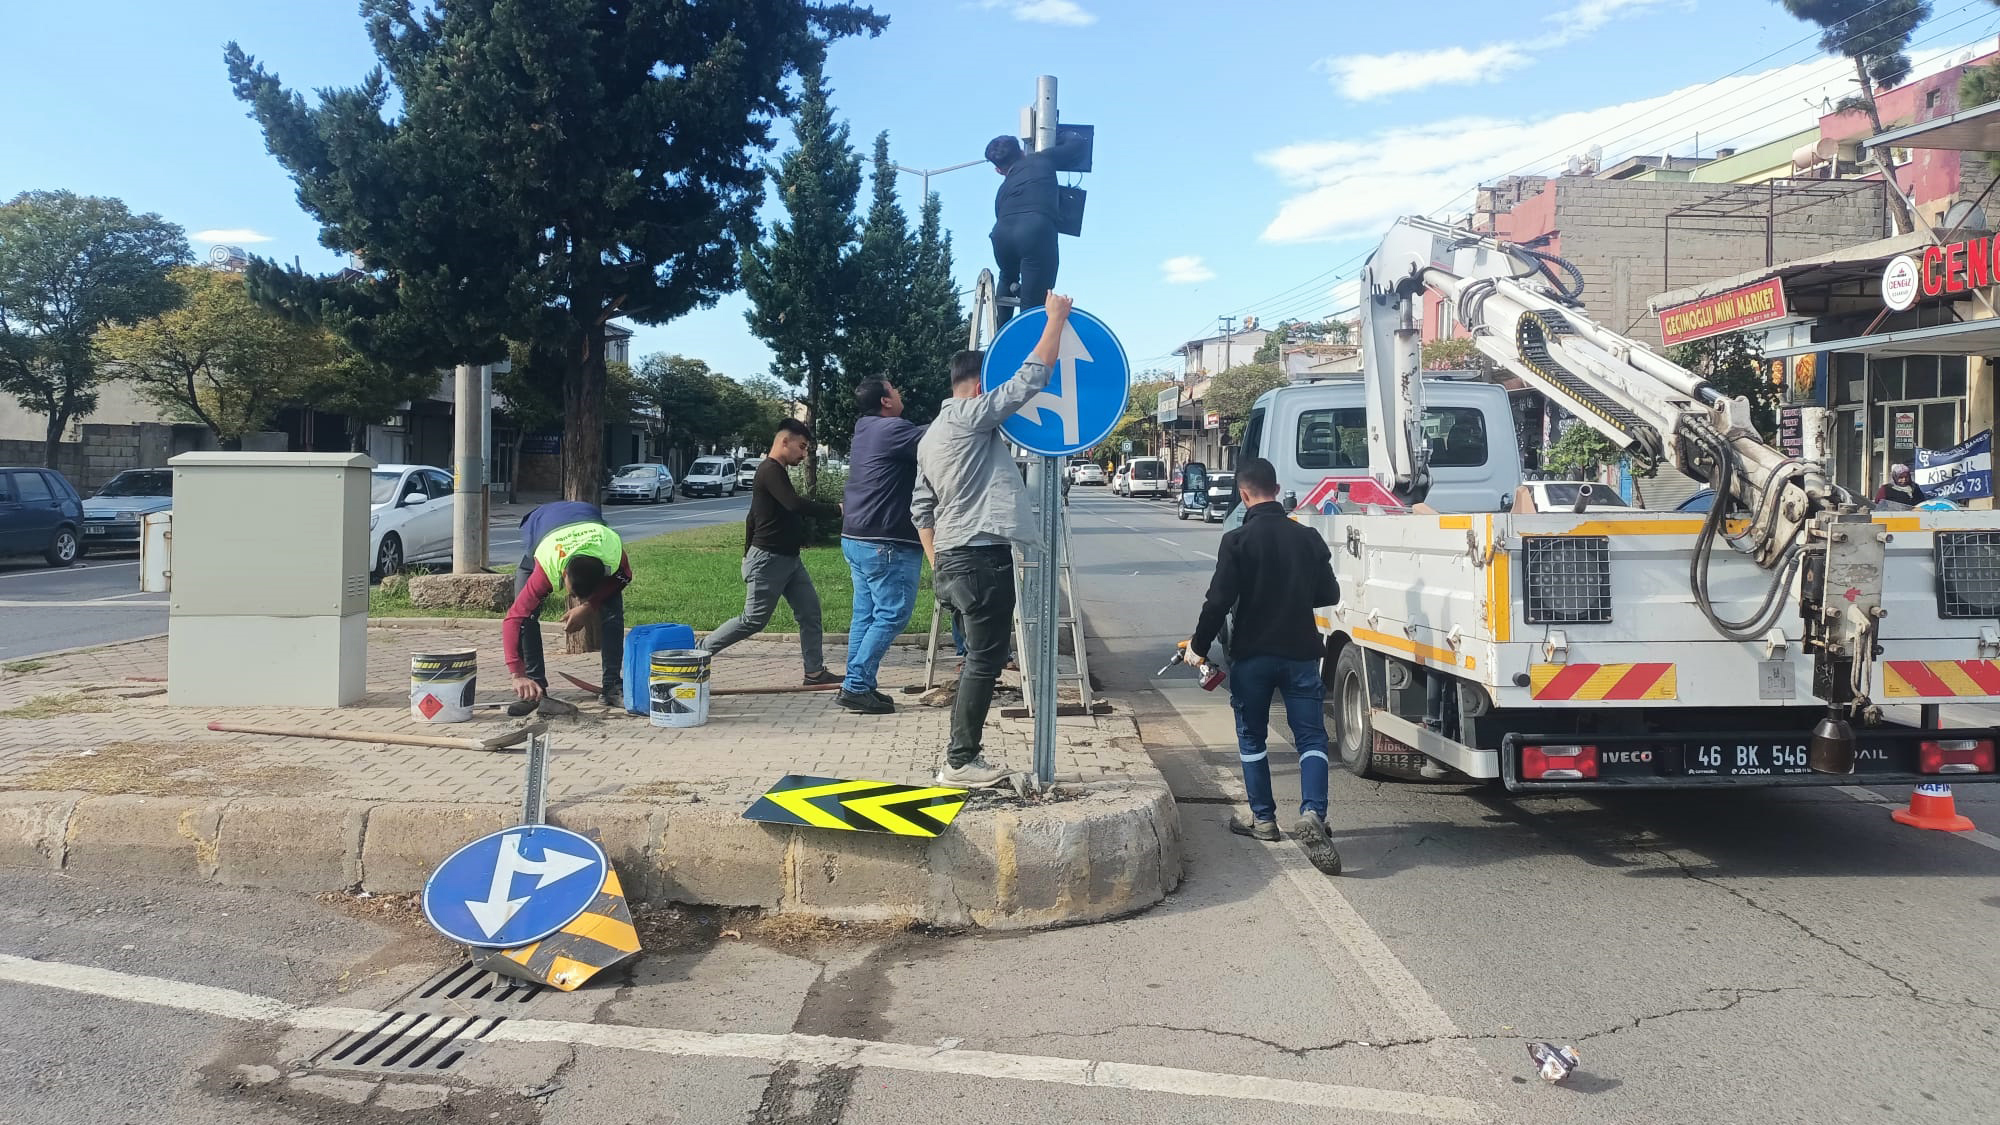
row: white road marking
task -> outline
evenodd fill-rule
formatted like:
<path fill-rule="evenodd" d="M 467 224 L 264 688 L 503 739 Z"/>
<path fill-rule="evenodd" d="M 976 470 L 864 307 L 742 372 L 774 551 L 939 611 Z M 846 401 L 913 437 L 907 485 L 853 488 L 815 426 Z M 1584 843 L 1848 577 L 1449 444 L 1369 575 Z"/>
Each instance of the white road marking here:
<path fill-rule="evenodd" d="M 114 597 L 69 601 L 43 600 L 0 600 L 0 608 L 167 608 L 169 603 L 165 599 L 153 602 L 139 602 L 119 600 L 133 595 L 122 595 Z"/>
<path fill-rule="evenodd" d="M 1836 790 L 1861 802 L 1886 806 L 1894 806 L 1894 801 L 1861 786 L 1835 786 Z M 1995 851 L 2000 851 L 2000 837 L 1976 828 L 1969 831 L 1944 834 L 1974 843 Z M 1922 829 L 1910 829 L 1915 832 Z"/>
<path fill-rule="evenodd" d="M 36 569 L 27 569 L 6 573 L 0 573 L 0 579 L 70 576 L 87 572 L 139 566 L 138 560 L 112 563 L 94 562 L 81 562 L 66 568 L 43 567 Z"/>
<path fill-rule="evenodd" d="M 559 1043 L 682 1057 L 735 1058 L 777 1063 L 794 1061 L 823 1066 L 855 1066 L 911 1072 L 1170 1094 L 1183 1097 L 1245 1100 L 1413 1116 L 1437 1121 L 1488 1121 L 1491 1106 L 1471 1099 L 1250 1075 L 1240 1075 L 1114 1061 L 1026 1055 L 798 1034 L 720 1033 L 561 1021 L 508 1019 L 486 1036 L 486 1042 Z M 356 1031 L 377 1025 L 388 1013 L 351 1008 L 295 1006 L 276 999 L 221 988 L 80 965 L 0 954 L 0 980 L 208 1015 L 219 1018 L 316 1030 Z"/>

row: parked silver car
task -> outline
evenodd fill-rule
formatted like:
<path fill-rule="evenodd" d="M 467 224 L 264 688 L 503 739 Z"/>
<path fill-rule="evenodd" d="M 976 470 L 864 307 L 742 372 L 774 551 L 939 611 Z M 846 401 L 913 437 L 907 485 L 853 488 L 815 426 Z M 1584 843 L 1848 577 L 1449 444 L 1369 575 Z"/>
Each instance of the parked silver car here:
<path fill-rule="evenodd" d="M 137 550 L 140 541 L 142 520 L 145 515 L 172 510 L 172 470 L 167 468 L 123 470 L 105 483 L 95 495 L 83 502 L 84 523 L 82 530 L 84 551 Z"/>
<path fill-rule="evenodd" d="M 616 471 L 607 491 L 608 501 L 615 502 L 673 503 L 675 497 L 675 480 L 666 466 L 652 463 L 627 464 Z"/>

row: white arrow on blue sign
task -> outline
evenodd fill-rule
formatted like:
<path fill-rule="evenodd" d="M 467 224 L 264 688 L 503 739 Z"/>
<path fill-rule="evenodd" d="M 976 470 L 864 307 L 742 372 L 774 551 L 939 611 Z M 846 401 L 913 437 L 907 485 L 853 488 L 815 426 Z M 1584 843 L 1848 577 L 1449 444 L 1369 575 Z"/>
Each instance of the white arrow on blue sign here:
<path fill-rule="evenodd" d="M 1062 456 L 1088 449 L 1102 441 L 1120 422 L 1128 405 L 1130 366 L 1122 345 L 1103 322 L 1080 309 L 1072 309 L 1060 344 L 1057 366 L 1047 389 L 1039 393 L 1001 427 L 1007 438 L 1024 449 L 1047 456 Z M 1037 307 L 1013 318 L 989 347 L 982 374 L 982 388 L 990 391 L 1012 378 L 1034 349 L 1047 323 L 1046 311 Z"/>
<path fill-rule="evenodd" d="M 471 946 L 511 948 L 542 940 L 575 920 L 596 897 L 604 883 L 609 864 L 601 848 L 587 836 L 545 825 L 526 825 L 497 832 L 466 845 L 446 859 L 426 882 L 422 902 L 428 921 L 448 938 Z"/>

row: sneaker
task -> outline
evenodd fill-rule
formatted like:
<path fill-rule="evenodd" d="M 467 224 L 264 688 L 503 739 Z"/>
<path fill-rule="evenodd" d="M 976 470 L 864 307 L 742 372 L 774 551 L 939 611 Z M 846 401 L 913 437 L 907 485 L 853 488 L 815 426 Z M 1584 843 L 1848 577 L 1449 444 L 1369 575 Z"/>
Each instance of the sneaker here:
<path fill-rule="evenodd" d="M 845 675 L 823 668 L 816 672 L 807 673 L 803 679 L 803 685 L 809 687 L 821 686 L 842 683 Z"/>
<path fill-rule="evenodd" d="M 622 709 L 624 704 L 622 684 L 612 683 L 605 685 L 599 695 L 600 702 L 607 707 L 617 709 Z"/>
<path fill-rule="evenodd" d="M 1307 811 L 1301 813 L 1291 832 L 1292 838 L 1302 847 L 1311 863 L 1325 875 L 1339 875 L 1342 869 L 1341 859 L 1329 835 L 1325 822 L 1317 813 Z"/>
<path fill-rule="evenodd" d="M 893 706 L 894 702 L 892 697 L 878 690 L 871 690 L 868 694 L 872 697 Z"/>
<path fill-rule="evenodd" d="M 1268 842 L 1278 842 L 1282 837 L 1275 820 L 1260 820 L 1246 821 L 1233 813 L 1229 818 L 1228 827 L 1232 833 Z"/>
<path fill-rule="evenodd" d="M 938 780 L 944 784 L 974 788 L 989 786 L 1010 777 L 1010 771 L 994 766 L 980 756 L 960 766 L 948 766 L 939 773 Z"/>
<path fill-rule="evenodd" d="M 859 713 L 873 715 L 892 714 L 896 711 L 893 702 L 885 698 L 879 698 L 873 693 L 857 695 L 842 690 L 837 693 L 836 702 L 842 708 Z"/>

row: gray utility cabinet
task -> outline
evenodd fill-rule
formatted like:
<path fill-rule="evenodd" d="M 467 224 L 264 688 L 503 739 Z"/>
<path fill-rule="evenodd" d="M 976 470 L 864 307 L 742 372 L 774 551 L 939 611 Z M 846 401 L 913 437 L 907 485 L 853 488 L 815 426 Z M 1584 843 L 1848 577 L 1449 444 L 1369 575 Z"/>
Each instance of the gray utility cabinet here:
<path fill-rule="evenodd" d="M 369 559 L 370 472 L 377 463 L 363 454 L 197 452 L 174 456 L 174 553 L 169 625 L 169 701 L 170 705 L 336 707 L 356 702 L 365 694 Z"/>

